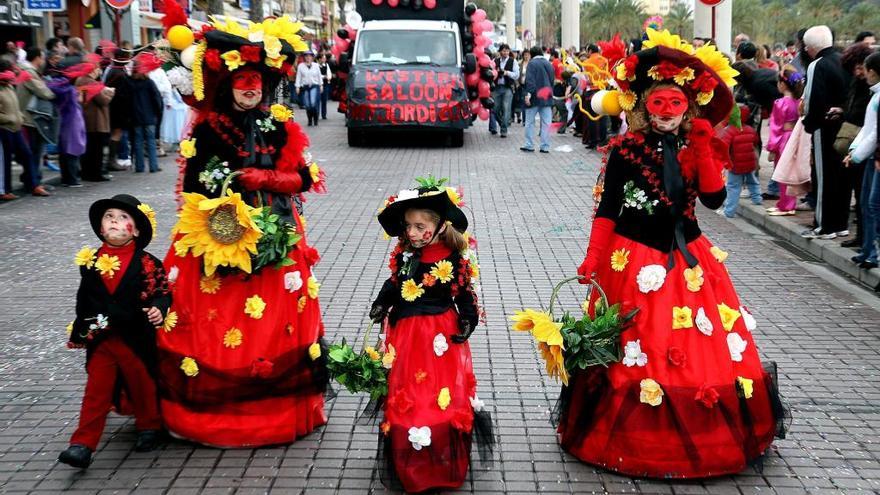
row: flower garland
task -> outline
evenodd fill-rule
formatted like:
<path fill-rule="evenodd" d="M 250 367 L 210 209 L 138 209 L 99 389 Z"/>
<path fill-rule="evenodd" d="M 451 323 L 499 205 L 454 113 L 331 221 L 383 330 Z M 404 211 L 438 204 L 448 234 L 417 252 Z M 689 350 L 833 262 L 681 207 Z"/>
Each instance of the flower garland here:
<path fill-rule="evenodd" d="M 210 126 L 221 139 L 225 143 L 236 150 L 239 157 L 248 157 L 251 153 L 244 149 L 242 145 L 236 144 L 236 142 L 242 143 L 247 141 L 244 134 L 231 120 L 228 116 L 212 111 L 207 115 L 206 120 Z M 276 148 L 272 145 L 262 146 L 255 144 L 254 152 L 258 154 L 272 155 L 276 152 Z M 230 136 L 230 131 L 234 136 Z"/>
<path fill-rule="evenodd" d="M 194 55 L 192 68 L 193 82 L 193 93 L 197 101 L 202 101 L 205 96 L 203 65 L 202 64 L 205 53 L 207 49 L 207 42 L 203 39 L 197 46 Z"/>

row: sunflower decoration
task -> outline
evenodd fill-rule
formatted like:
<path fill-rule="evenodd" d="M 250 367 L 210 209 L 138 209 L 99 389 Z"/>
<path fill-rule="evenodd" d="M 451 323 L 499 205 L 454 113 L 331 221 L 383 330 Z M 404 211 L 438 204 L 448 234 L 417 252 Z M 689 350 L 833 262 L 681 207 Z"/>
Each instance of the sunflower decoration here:
<path fill-rule="evenodd" d="M 210 199 L 198 193 L 183 193 L 184 202 L 175 229 L 182 236 L 176 243 L 194 255 L 203 257 L 205 275 L 212 276 L 220 265 L 239 269 L 249 274 L 252 270 L 251 255 L 257 255 L 257 243 L 263 234 L 253 218 L 261 213 L 261 208 L 253 208 L 243 201 L 240 194 L 228 190 L 220 198 Z"/>

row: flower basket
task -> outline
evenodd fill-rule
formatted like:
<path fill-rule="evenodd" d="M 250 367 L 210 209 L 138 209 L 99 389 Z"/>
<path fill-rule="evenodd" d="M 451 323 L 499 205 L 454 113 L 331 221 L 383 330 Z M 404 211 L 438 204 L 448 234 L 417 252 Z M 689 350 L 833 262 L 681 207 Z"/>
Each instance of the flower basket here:
<path fill-rule="evenodd" d="M 352 393 L 369 393 L 371 400 L 381 400 L 387 393 L 387 376 L 396 356 L 393 346 L 389 345 L 385 352 L 381 353 L 371 346 L 367 346 L 374 323 L 372 321 L 366 330 L 361 352 L 357 354 L 344 338 L 340 344 L 331 344 L 328 348 L 327 368 L 331 378 Z"/>
<path fill-rule="evenodd" d="M 619 304 L 609 305 L 605 292 L 595 280 L 590 280 L 590 285 L 598 291 L 600 296 L 594 307 L 593 316 L 589 312 L 589 291 L 583 306 L 584 316 L 577 318 L 567 311 L 557 319 L 553 314 L 554 304 L 562 287 L 571 282 L 583 278 L 579 276 L 565 279 L 554 286 L 547 312 L 528 309 L 518 311 L 511 317 L 513 330 L 530 332 L 537 342 L 539 350 L 546 364 L 546 369 L 549 375 L 567 385 L 569 378 L 574 372 L 596 366 L 606 366 L 620 361 L 624 355 L 620 342 L 620 335 L 632 322 L 639 309 L 634 309 L 626 314 L 621 314 Z"/>

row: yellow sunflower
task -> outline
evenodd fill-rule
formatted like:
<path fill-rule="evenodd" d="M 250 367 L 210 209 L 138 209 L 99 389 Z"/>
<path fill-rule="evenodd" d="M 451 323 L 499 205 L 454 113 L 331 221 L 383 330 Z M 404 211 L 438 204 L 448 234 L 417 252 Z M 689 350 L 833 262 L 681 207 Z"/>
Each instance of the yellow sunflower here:
<path fill-rule="evenodd" d="M 685 329 L 693 327 L 693 314 L 691 308 L 686 306 L 682 307 L 673 307 L 673 316 L 672 329 Z"/>
<path fill-rule="evenodd" d="M 534 328 L 536 319 L 540 318 L 541 313 L 537 311 L 528 309 L 521 311 L 516 310 L 514 315 L 509 318 L 513 321 L 512 329 L 516 331 L 526 331 L 530 332 Z"/>
<path fill-rule="evenodd" d="M 164 320 L 163 326 L 162 327 L 165 332 L 170 332 L 177 325 L 178 321 L 178 314 L 174 311 L 169 311 Z"/>
<path fill-rule="evenodd" d="M 257 254 L 257 242 L 263 234 L 253 219 L 261 210 L 250 206 L 242 200 L 240 193 L 229 193 L 216 199 L 209 199 L 199 193 L 183 193 L 184 204 L 179 213 L 179 219 L 175 227 L 183 237 L 175 243 L 175 249 L 178 253 L 185 248 L 192 251 L 193 256 L 203 256 L 205 275 L 213 275 L 219 265 L 238 268 L 247 273 L 252 272 L 251 254 Z"/>
<path fill-rule="evenodd" d="M 683 86 L 688 82 L 694 79 L 695 76 L 694 71 L 691 67 L 686 67 L 673 77 L 674 82 L 679 85 Z"/>
<path fill-rule="evenodd" d="M 538 342 L 538 348 L 545 362 L 546 371 L 551 378 L 558 378 L 564 384 L 568 386 L 569 376 L 565 367 L 563 351 L 562 347 L 557 345 L 552 346 L 542 342 Z"/>
<path fill-rule="evenodd" d="M 552 346 L 562 346 L 563 342 L 563 338 L 561 333 L 562 323 L 555 322 L 548 313 L 540 313 L 539 318 L 535 321 L 535 325 L 531 332 L 533 336 L 538 342 L 542 342 Z"/>
<path fill-rule="evenodd" d="M 96 260 L 95 255 L 97 253 L 97 249 L 92 248 L 88 246 L 83 246 L 77 253 L 74 260 L 75 264 L 79 266 L 84 266 L 89 269 L 94 265 Z"/>
<path fill-rule="evenodd" d="M 451 281 L 453 277 L 454 270 L 453 266 L 451 262 L 447 260 L 442 260 L 435 263 L 431 270 L 430 274 L 435 277 L 443 283 L 447 283 Z"/>
<path fill-rule="evenodd" d="M 723 303 L 718 305 L 718 309 L 720 318 L 723 326 L 726 331 L 730 332 L 733 328 L 736 321 L 740 318 L 741 314 L 738 310 L 732 308 Z"/>
<path fill-rule="evenodd" d="M 120 268 L 120 259 L 116 256 L 110 256 L 106 254 L 102 254 L 95 263 L 95 268 L 99 271 L 102 276 L 106 276 L 108 278 L 113 278 L 115 274 Z"/>
<path fill-rule="evenodd" d="M 243 336 L 242 332 L 238 328 L 232 327 L 224 334 L 223 341 L 223 345 L 228 348 L 234 349 L 241 345 L 243 340 Z"/>
<path fill-rule="evenodd" d="M 379 352 L 372 346 L 368 346 L 364 348 L 364 353 L 368 355 L 372 361 L 377 361 L 381 360 L 381 356 Z"/>
<path fill-rule="evenodd" d="M 629 261 L 628 258 L 630 251 L 622 248 L 614 251 L 611 256 L 611 269 L 617 272 L 622 272 L 625 268 Z"/>
<path fill-rule="evenodd" d="M 732 87 L 736 84 L 735 77 L 740 73 L 730 66 L 730 61 L 713 45 L 708 44 L 696 49 L 694 55 L 718 75 L 727 86 Z"/>
<path fill-rule="evenodd" d="M 403 299 L 409 302 L 413 302 L 424 294 L 424 289 L 422 288 L 422 284 L 416 284 L 414 280 L 408 278 L 403 284 L 401 288 L 401 295 Z"/>
<path fill-rule="evenodd" d="M 437 398 L 437 403 L 441 410 L 445 411 L 448 407 L 451 401 L 451 396 L 448 387 L 443 387 L 440 391 Z"/>
<path fill-rule="evenodd" d="M 155 233 L 157 229 L 156 213 L 147 203 L 142 203 L 137 206 L 138 209 L 146 215 L 151 225 L 153 232 Z"/>
<path fill-rule="evenodd" d="M 260 296 L 256 294 L 246 299 L 244 312 L 252 318 L 257 319 L 261 319 L 264 311 L 266 307 L 266 303 L 262 299 Z"/>
<path fill-rule="evenodd" d="M 626 91 L 620 91 L 618 94 L 618 102 L 623 110 L 630 111 L 634 108 L 638 97 L 634 92 L 628 90 Z"/>
<path fill-rule="evenodd" d="M 222 284 L 220 277 L 215 274 L 209 276 L 201 276 L 199 284 L 200 291 L 207 294 L 213 294 L 217 293 L 220 289 Z"/>
<path fill-rule="evenodd" d="M 454 205 L 458 206 L 461 202 L 461 198 L 459 194 L 454 188 L 450 187 L 446 187 L 446 191 L 449 198 Z"/>
<path fill-rule="evenodd" d="M 693 46 L 688 43 L 679 36 L 671 33 L 667 30 L 658 31 L 651 28 L 647 28 L 646 32 L 648 39 L 642 43 L 642 48 L 646 49 L 658 46 L 662 46 L 682 51 L 690 55 L 694 53 Z"/>
<path fill-rule="evenodd" d="M 701 106 L 704 106 L 710 102 L 714 95 L 714 90 L 710 92 L 699 92 L 695 98 L 696 103 Z"/>
<path fill-rule="evenodd" d="M 181 362 L 180 368 L 184 373 L 187 377 L 194 377 L 198 375 L 199 371 L 198 365 L 195 359 L 188 357 L 184 357 Z"/>

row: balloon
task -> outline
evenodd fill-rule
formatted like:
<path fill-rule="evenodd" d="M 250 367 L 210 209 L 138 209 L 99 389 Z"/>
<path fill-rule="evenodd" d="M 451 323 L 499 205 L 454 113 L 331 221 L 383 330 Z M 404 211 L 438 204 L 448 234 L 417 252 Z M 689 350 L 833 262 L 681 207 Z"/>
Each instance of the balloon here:
<path fill-rule="evenodd" d="M 399 0 L 388 0 L 388 5 L 391 7 L 397 7 L 399 3 Z"/>
<path fill-rule="evenodd" d="M 423 4 L 423 0 L 412 0 L 412 6 L 413 10 L 417 11 L 422 9 Z"/>
<path fill-rule="evenodd" d="M 371 3 L 376 6 L 380 5 L 382 2 L 382 0 L 371 0 Z"/>
<path fill-rule="evenodd" d="M 479 24 L 482 28 L 483 32 L 489 32 L 494 31 L 494 26 L 492 22 L 488 20 L 484 20 Z"/>
<path fill-rule="evenodd" d="M 194 41 L 194 36 L 193 32 L 189 27 L 182 25 L 175 25 L 169 29 L 166 36 L 172 49 L 179 50 L 183 50 L 192 45 Z"/>
<path fill-rule="evenodd" d="M 480 81 L 478 85 L 478 94 L 480 98 L 484 98 L 489 97 L 491 93 L 491 89 L 489 83 L 485 81 Z"/>
<path fill-rule="evenodd" d="M 337 30 L 337 34 L 339 38 L 347 39 L 349 35 L 348 31 L 344 28 L 340 28 Z"/>
<path fill-rule="evenodd" d="M 480 81 L 480 73 L 476 72 L 474 72 L 466 75 L 466 82 L 468 86 L 477 86 Z"/>
<path fill-rule="evenodd" d="M 619 99 L 620 92 L 616 90 L 609 90 L 602 100 L 602 107 L 606 115 L 619 115 L 623 110 L 620 104 Z"/>
<path fill-rule="evenodd" d="M 465 13 L 469 16 L 471 16 L 476 12 L 477 8 L 476 4 L 472 3 L 468 3 L 465 7 Z"/>
<path fill-rule="evenodd" d="M 481 108 L 478 112 L 478 117 L 482 120 L 484 121 L 488 120 L 489 116 L 489 110 L 485 109 L 486 108 Z"/>
<path fill-rule="evenodd" d="M 487 18 L 487 14 L 485 10 L 481 9 L 477 9 L 471 16 L 472 23 L 473 22 L 479 22 L 484 20 Z"/>
<path fill-rule="evenodd" d="M 487 109 L 493 109 L 495 105 L 495 100 L 490 95 L 489 97 L 483 98 L 481 100 L 482 106 Z"/>
<path fill-rule="evenodd" d="M 195 54 L 197 45 L 191 45 L 180 52 L 180 59 L 183 66 L 189 69 L 191 69 L 194 62 Z"/>
<path fill-rule="evenodd" d="M 491 64 L 491 59 L 484 53 L 478 55 L 478 65 L 482 67 L 489 67 Z"/>
<path fill-rule="evenodd" d="M 477 89 L 475 88 L 477 87 L 470 87 L 468 91 L 468 96 L 470 100 L 475 101 L 479 98 L 479 94 Z"/>
<path fill-rule="evenodd" d="M 471 29 L 475 36 L 479 37 L 483 32 L 482 28 L 477 24 L 471 24 Z"/>
<path fill-rule="evenodd" d="M 488 67 L 484 67 L 479 71 L 480 77 L 484 80 L 488 81 L 492 81 L 497 77 L 492 69 Z"/>
<path fill-rule="evenodd" d="M 593 113 L 599 115 L 604 115 L 602 104 L 603 99 L 609 91 L 606 90 L 600 90 L 593 95 L 590 100 L 590 107 Z"/>
<path fill-rule="evenodd" d="M 436 6 L 437 5 L 436 0 L 424 0 L 424 6 L 428 9 L 434 9 Z"/>

